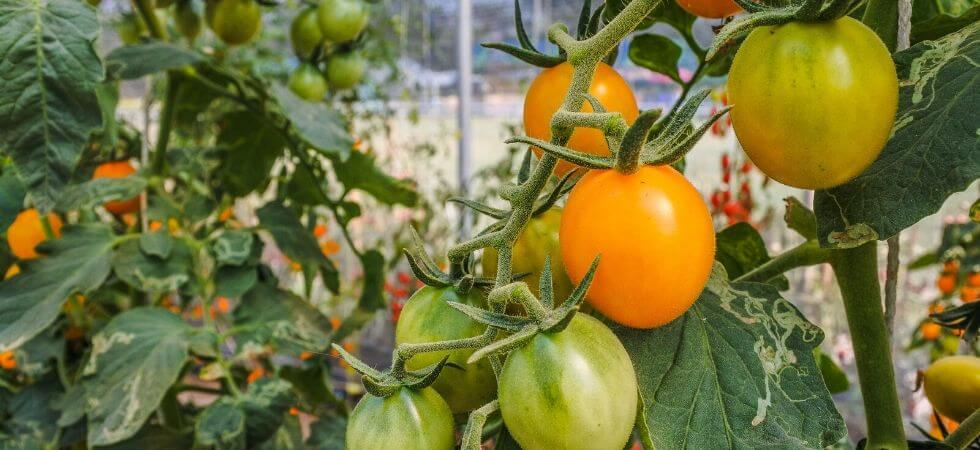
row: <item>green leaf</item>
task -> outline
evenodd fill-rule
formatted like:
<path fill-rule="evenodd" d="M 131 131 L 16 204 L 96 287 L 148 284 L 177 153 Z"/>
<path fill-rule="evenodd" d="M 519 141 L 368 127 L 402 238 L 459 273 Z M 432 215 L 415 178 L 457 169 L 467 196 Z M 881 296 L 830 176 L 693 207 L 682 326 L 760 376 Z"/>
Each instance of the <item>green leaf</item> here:
<path fill-rule="evenodd" d="M 267 119 L 247 111 L 234 111 L 224 116 L 222 120 L 225 124 L 218 136 L 217 144 L 227 151 L 219 172 L 222 184 L 229 193 L 235 196 L 243 196 L 267 184 L 269 180 L 269 174 L 276 160 L 282 155 L 286 142 L 283 137 Z"/>
<path fill-rule="evenodd" d="M 326 348 L 330 341 L 328 334 L 331 329 L 330 321 L 314 306 L 295 295 L 267 283 L 259 283 L 243 297 L 241 303 L 234 309 L 233 316 L 236 325 L 249 329 L 238 335 L 240 343 L 254 342 L 260 345 L 274 343 L 291 348 L 297 351 Z"/>
<path fill-rule="evenodd" d="M 176 241 L 165 229 L 161 228 L 159 230 L 142 234 L 139 239 L 139 248 L 145 255 L 162 259 L 167 259 L 171 254 Z"/>
<path fill-rule="evenodd" d="M 127 200 L 137 196 L 147 187 L 146 179 L 137 175 L 131 175 L 123 178 L 98 178 L 71 185 L 66 190 L 56 201 L 54 209 L 64 212 L 80 209 L 87 209 L 110 201 Z"/>
<path fill-rule="evenodd" d="M 19 372 L 33 378 L 39 378 L 53 369 L 55 360 L 64 358 L 66 341 L 57 327 L 50 327 L 27 342 L 14 352 Z"/>
<path fill-rule="evenodd" d="M 195 440 L 197 444 L 218 449 L 244 449 L 246 444 L 245 437 L 245 412 L 229 398 L 225 397 L 216 401 L 209 406 L 199 415 L 195 425 Z"/>
<path fill-rule="evenodd" d="M 220 266 L 215 273 L 216 295 L 231 298 L 240 298 L 254 286 L 258 279 L 257 267 L 245 265 L 247 266 Z"/>
<path fill-rule="evenodd" d="M 717 248 L 715 257 L 725 268 L 729 276 L 735 279 L 771 260 L 764 241 L 758 231 L 746 222 L 739 222 L 717 233 L 716 244 Z M 768 283 L 782 290 L 788 289 L 789 285 L 785 276 L 781 275 L 773 279 Z"/>
<path fill-rule="evenodd" d="M 140 240 L 127 240 L 118 247 L 113 257 L 112 262 L 114 273 L 127 284 L 136 289 L 146 292 L 161 292 L 175 290 L 190 280 L 193 263 L 190 249 L 184 241 L 172 240 L 173 247 L 167 259 L 145 253 L 141 250 Z"/>
<path fill-rule="evenodd" d="M 286 191 L 290 199 L 304 205 L 320 205 L 328 203 L 328 199 L 317 185 L 324 182 L 318 179 L 304 166 L 300 165 L 295 168 L 287 184 Z"/>
<path fill-rule="evenodd" d="M 385 262 L 384 256 L 377 250 L 372 249 L 364 253 L 361 260 L 364 271 L 364 278 L 362 290 L 357 306 L 353 312 L 349 314 L 334 333 L 332 339 L 336 342 L 340 342 L 348 335 L 359 329 L 375 316 L 375 312 L 386 307 L 386 303 L 383 291 L 385 282 L 384 276 Z"/>
<path fill-rule="evenodd" d="M 0 178 L 0 233 L 4 233 L 24 207 L 24 199 L 26 192 L 22 183 L 16 176 L 13 170 L 8 169 L 4 171 Z"/>
<path fill-rule="evenodd" d="M 295 213 L 278 202 L 270 202 L 258 210 L 257 213 L 261 226 L 271 233 L 281 251 L 292 260 L 306 266 L 318 267 L 321 271 L 325 284 L 335 293 L 339 283 L 337 271 L 333 264 L 320 250 L 316 240 L 309 230 L 304 227 Z"/>
<path fill-rule="evenodd" d="M 672 40 L 664 36 L 652 34 L 641 34 L 633 38 L 629 44 L 628 55 L 630 59 L 634 64 L 665 75 L 678 83 L 684 83 L 678 72 L 678 63 L 683 50 Z"/>
<path fill-rule="evenodd" d="M 95 10 L 85 3 L 74 0 L 0 0 L 0 71 L 5 79 L 0 85 L 0 123 L 4 123 L 4 131 L 0 135 L 0 148 L 13 158 L 17 171 L 27 188 L 35 205 L 43 212 L 51 210 L 67 184 L 92 131 L 101 127 L 101 113 L 95 90 L 103 77 L 103 67 L 94 45 L 101 30 Z"/>
<path fill-rule="evenodd" d="M 845 392 L 851 387 L 847 375 L 839 365 L 829 356 L 821 351 L 819 347 L 815 347 L 813 351 L 814 359 L 816 360 L 821 372 L 821 375 L 830 393 L 835 394 Z"/>
<path fill-rule="evenodd" d="M 347 129 L 347 124 L 342 115 L 328 107 L 323 103 L 308 102 L 298 97 L 282 84 L 277 83 L 272 85 L 272 93 L 279 105 L 283 114 L 291 123 L 299 137 L 311 147 L 324 154 L 332 156 L 338 156 L 342 159 L 346 159 L 351 153 L 354 141 Z"/>
<path fill-rule="evenodd" d="M 136 435 L 131 438 L 112 445 L 101 447 L 97 450 L 136 450 L 159 449 L 190 449 L 193 443 L 193 437 L 189 432 L 185 433 L 176 431 L 156 425 L 147 425 L 140 430 Z"/>
<path fill-rule="evenodd" d="M 386 174 L 382 169 L 378 167 L 373 157 L 361 152 L 353 152 L 347 160 L 342 162 L 335 158 L 331 159 L 337 176 L 347 189 L 359 189 L 369 194 L 381 202 L 388 205 L 401 204 L 407 206 L 414 206 L 418 200 L 418 194 L 414 189 L 412 181 L 396 179 Z"/>
<path fill-rule="evenodd" d="M 321 404 L 334 401 L 334 397 L 330 390 L 330 383 L 326 373 L 324 373 L 323 366 L 319 364 L 307 364 L 302 367 L 290 366 L 284 366 L 280 367 L 279 374 L 282 378 L 290 382 L 298 393 L 310 404 Z"/>
<path fill-rule="evenodd" d="M 275 434 L 256 448 L 258 450 L 308 450 L 303 441 L 301 428 L 297 417 L 289 416 L 284 419 L 282 426 L 276 430 Z"/>
<path fill-rule="evenodd" d="M 270 438 L 283 425 L 283 416 L 296 399 L 290 383 L 279 378 L 262 378 L 250 384 L 247 391 L 240 401 L 240 405 L 246 416 L 246 427 L 247 441 L 251 447 Z"/>
<path fill-rule="evenodd" d="M 203 55 L 175 45 L 155 40 L 151 40 L 132 45 L 120 46 L 108 54 L 106 58 L 106 68 L 110 78 L 125 80 L 134 79 L 164 71 L 198 63 L 205 59 Z"/>
<path fill-rule="evenodd" d="M 772 448 L 821 449 L 835 443 L 846 435 L 845 425 L 824 384 L 811 351 L 825 337 L 820 329 L 806 320 L 792 304 L 780 297 L 774 286 L 753 283 L 727 283 L 728 276 L 718 264 L 698 302 L 682 316 L 664 327 L 646 330 L 610 325 L 630 354 L 639 382 L 642 411 L 639 429 L 657 448 L 719 448 L 742 449 Z"/>
<path fill-rule="evenodd" d="M 879 157 L 867 170 L 849 183 L 816 194 L 815 207 L 818 223 L 818 236 L 823 246 L 828 246 L 831 233 L 841 233 L 837 239 L 846 241 L 855 234 L 848 225 L 859 231 L 862 224 L 871 228 L 860 233 L 884 240 L 938 210 L 949 195 L 965 189 L 980 176 L 980 139 L 977 134 L 976 105 L 980 104 L 980 65 L 980 21 L 939 41 L 925 41 L 895 55 L 900 82 L 899 108 L 892 136 Z"/>
<path fill-rule="evenodd" d="M 310 425 L 310 434 L 306 442 L 307 446 L 312 449 L 319 450 L 345 450 L 345 439 L 347 423 L 346 419 L 342 417 L 333 415 L 326 415 Z"/>
<path fill-rule="evenodd" d="M 212 247 L 212 250 L 218 263 L 229 265 L 238 266 L 246 263 L 251 257 L 255 238 L 252 232 L 241 230 L 225 230 L 215 241 Z"/>
<path fill-rule="evenodd" d="M 956 8 L 943 8 L 933 7 L 931 11 L 923 11 L 919 4 L 934 4 L 939 2 L 932 2 L 916 1 L 913 13 L 910 40 L 913 45 L 924 40 L 934 40 L 939 39 L 946 35 L 957 31 L 975 22 L 980 20 L 980 2 L 970 0 Z"/>
<path fill-rule="evenodd" d="M 43 442 L 50 440 L 58 430 L 57 421 L 60 413 L 51 407 L 52 401 L 63 393 L 61 385 L 55 376 L 51 375 L 40 379 L 35 383 L 25 387 L 8 398 L 3 398 L 0 402 L 4 419 L 0 425 L 0 435 L 4 434 L 21 436 L 29 435 Z"/>
<path fill-rule="evenodd" d="M 90 357 L 83 371 L 85 377 L 89 445 L 107 445 L 121 441 L 134 435 L 157 407 L 170 386 L 176 382 L 188 356 L 189 343 L 196 329 L 182 321 L 180 317 L 162 308 L 141 307 L 130 310 L 117 316 L 93 338 Z"/>
<path fill-rule="evenodd" d="M 0 349 L 6 350 L 19 347 L 49 326 L 57 317 L 65 301 L 72 293 L 79 292 L 86 294 L 99 287 L 109 273 L 114 237 L 110 229 L 102 224 L 67 225 L 62 229 L 62 238 L 40 244 L 39 249 L 49 254 L 30 262 L 22 262 L 22 273 L 0 283 L 0 340 Z"/>

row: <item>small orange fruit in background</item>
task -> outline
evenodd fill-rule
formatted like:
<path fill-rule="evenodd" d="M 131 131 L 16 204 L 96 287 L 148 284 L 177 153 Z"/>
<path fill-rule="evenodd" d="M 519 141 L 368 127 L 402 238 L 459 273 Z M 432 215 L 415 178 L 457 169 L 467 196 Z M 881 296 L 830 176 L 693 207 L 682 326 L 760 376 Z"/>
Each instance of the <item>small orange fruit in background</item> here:
<path fill-rule="evenodd" d="M 947 295 L 951 294 L 954 290 L 956 285 L 956 277 L 955 273 L 944 273 L 937 279 L 937 286 L 940 291 L 943 295 Z"/>
<path fill-rule="evenodd" d="M 104 178 L 124 178 L 136 172 L 136 171 L 128 161 L 117 161 L 104 163 L 98 166 L 93 173 L 93 179 Z M 139 210 L 139 197 L 133 197 L 131 199 L 107 202 L 104 206 L 111 213 L 118 215 L 129 213 L 133 213 Z"/>
<path fill-rule="evenodd" d="M 37 245 L 46 239 L 40 216 L 36 209 L 31 208 L 20 212 L 7 231 L 7 240 L 13 254 L 18 258 L 23 260 L 36 258 L 39 254 L 34 250 Z M 50 212 L 47 216 L 54 237 L 60 237 L 60 230 L 62 226 L 62 220 L 56 215 Z"/>
<path fill-rule="evenodd" d="M 732 0 L 678 0 L 677 4 L 682 8 L 688 12 L 699 17 L 714 19 L 719 19 L 731 16 L 740 11 L 741 7 Z"/>
<path fill-rule="evenodd" d="M 960 288 L 960 300 L 964 303 L 968 303 L 976 301 L 980 296 L 980 287 L 965 285 Z"/>
<path fill-rule="evenodd" d="M 936 340 L 939 336 L 941 331 L 941 327 L 938 323 L 929 322 L 923 324 L 920 329 L 923 340 L 932 341 Z"/>
<path fill-rule="evenodd" d="M 16 360 L 13 351 L 10 350 L 0 353 L 0 367 L 6 370 L 14 370 L 17 366 Z"/>

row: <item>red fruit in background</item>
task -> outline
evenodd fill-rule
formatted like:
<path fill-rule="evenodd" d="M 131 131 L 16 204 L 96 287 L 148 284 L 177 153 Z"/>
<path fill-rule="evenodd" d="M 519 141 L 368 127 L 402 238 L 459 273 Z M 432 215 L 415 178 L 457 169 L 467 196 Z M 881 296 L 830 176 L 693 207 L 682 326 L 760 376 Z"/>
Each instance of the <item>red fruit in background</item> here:
<path fill-rule="evenodd" d="M 750 162 L 749 161 L 745 161 L 742 165 L 740 169 L 742 173 L 747 173 L 751 170 L 752 166 Z"/>
<path fill-rule="evenodd" d="M 408 273 L 404 272 L 399 272 L 397 275 L 398 281 L 404 284 L 408 284 L 411 280 L 411 278 Z"/>
<path fill-rule="evenodd" d="M 723 170 L 727 172 L 730 166 L 730 156 L 727 154 L 723 154 L 721 157 L 721 166 Z"/>

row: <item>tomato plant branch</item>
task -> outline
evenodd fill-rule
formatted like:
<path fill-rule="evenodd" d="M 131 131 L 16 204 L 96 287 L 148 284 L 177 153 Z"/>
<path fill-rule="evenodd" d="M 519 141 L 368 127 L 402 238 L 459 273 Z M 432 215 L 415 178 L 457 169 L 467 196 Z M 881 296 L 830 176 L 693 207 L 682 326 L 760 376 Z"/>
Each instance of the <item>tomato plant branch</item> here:
<path fill-rule="evenodd" d="M 180 77 L 168 74 L 166 78 L 166 95 L 163 102 L 156 144 L 153 155 L 152 167 L 151 168 L 153 174 L 163 174 L 166 164 L 166 155 L 168 148 L 170 135 L 176 112 L 175 107 L 179 90 Z"/>
<path fill-rule="evenodd" d="M 957 450 L 968 448 L 969 445 L 980 436 L 980 410 L 976 410 L 966 419 L 960 423 L 959 427 L 948 435 L 944 442 L 950 446 Z"/>
<path fill-rule="evenodd" d="M 884 307 L 886 326 L 888 330 L 889 336 L 893 336 L 897 302 L 897 285 L 900 262 L 900 258 L 899 254 L 900 250 L 900 234 L 897 234 L 886 241 L 888 250 L 887 256 L 886 277 L 884 292 Z"/>
<path fill-rule="evenodd" d="M 490 415 L 499 410 L 499 400 L 495 400 L 471 412 L 469 419 L 463 433 L 462 439 L 460 445 L 461 450 L 480 450 L 482 447 L 483 429 L 486 422 Z"/>
<path fill-rule="evenodd" d="M 814 238 L 784 252 L 752 270 L 738 277 L 733 281 L 740 282 L 756 282 L 763 283 L 792 269 L 830 262 L 832 250 L 821 248 Z"/>
<path fill-rule="evenodd" d="M 838 282 L 852 339 L 867 424 L 867 449 L 907 449 L 890 348 L 888 332 L 885 323 L 878 278 L 876 240 L 852 249 L 832 250 L 830 261 Z"/>

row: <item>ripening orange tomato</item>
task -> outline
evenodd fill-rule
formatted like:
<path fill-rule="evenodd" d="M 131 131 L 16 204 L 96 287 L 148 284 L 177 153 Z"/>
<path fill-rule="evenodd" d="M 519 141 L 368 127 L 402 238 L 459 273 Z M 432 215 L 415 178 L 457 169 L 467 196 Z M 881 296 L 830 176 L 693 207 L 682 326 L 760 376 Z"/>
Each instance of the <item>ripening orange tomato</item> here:
<path fill-rule="evenodd" d="M 956 273 L 944 273 L 940 275 L 937 281 L 937 286 L 940 291 L 943 295 L 947 295 L 951 294 L 954 290 L 956 285 Z"/>
<path fill-rule="evenodd" d="M 20 212 L 7 231 L 7 240 L 12 253 L 19 259 L 25 260 L 35 258 L 39 256 L 34 248 L 46 238 L 39 214 L 36 209 L 31 208 Z M 63 221 L 56 215 L 50 212 L 47 217 L 54 237 L 59 237 Z"/>
<path fill-rule="evenodd" d="M 740 11 L 741 7 L 732 0 L 677 0 L 677 4 L 682 8 L 688 12 L 699 17 L 717 19 L 728 17 Z"/>
<path fill-rule="evenodd" d="M 553 67 L 543 70 L 532 82 L 526 95 L 523 112 L 525 132 L 530 137 L 545 140 L 551 140 L 551 118 L 560 107 L 572 80 L 573 68 L 567 61 Z M 608 111 L 621 113 L 628 124 L 632 124 L 639 114 L 636 98 L 627 82 L 611 66 L 600 62 L 597 67 L 589 91 Z M 599 130 L 582 128 L 578 128 L 573 133 L 566 147 L 583 152 L 600 155 L 609 155 L 609 150 L 603 134 Z M 574 169 L 575 165 L 566 161 L 559 161 L 554 173 L 560 176 Z M 586 101 L 581 111 L 592 112 L 591 106 Z M 535 153 L 540 157 L 541 149 L 534 148 Z"/>
<path fill-rule="evenodd" d="M 967 278 L 967 285 L 975 287 L 980 287 L 980 271 L 974 271 L 969 274 Z"/>
<path fill-rule="evenodd" d="M 706 284 L 712 268 L 715 249 L 715 237 L 710 213 L 700 194 L 679 172 L 668 166 L 641 166 L 634 174 L 624 174 L 614 170 L 593 170 L 581 179 L 569 196 L 561 221 L 559 238 L 564 265 L 573 283 L 579 283 L 587 272 L 595 256 L 602 255 L 597 271 L 586 299 L 604 315 L 620 324 L 636 328 L 650 328 L 667 324 L 684 313 L 696 300 Z"/>
<path fill-rule="evenodd" d="M 93 174 L 93 179 L 104 178 L 124 178 L 136 172 L 136 171 L 128 161 L 116 161 L 101 164 L 96 168 Z M 139 196 L 124 200 L 105 202 L 105 209 L 114 214 L 119 215 L 130 213 L 136 213 L 139 209 Z"/>
<path fill-rule="evenodd" d="M 965 285 L 960 288 L 960 300 L 964 303 L 968 303 L 976 301 L 980 298 L 980 287 Z"/>
<path fill-rule="evenodd" d="M 922 324 L 920 328 L 920 332 L 923 339 L 928 341 L 932 341 L 936 340 L 939 336 L 941 332 L 941 327 L 939 324 L 932 322 L 928 322 Z"/>

